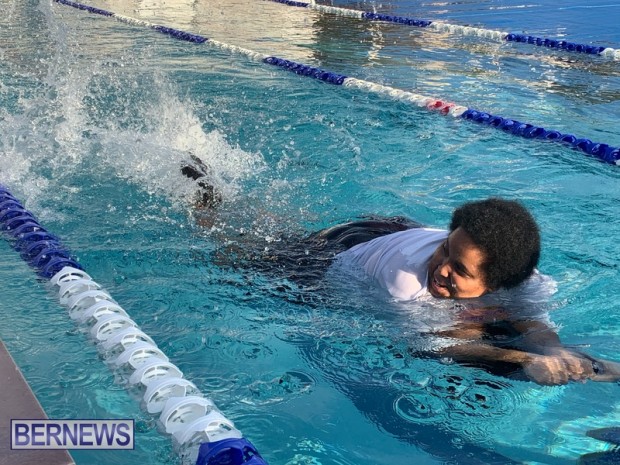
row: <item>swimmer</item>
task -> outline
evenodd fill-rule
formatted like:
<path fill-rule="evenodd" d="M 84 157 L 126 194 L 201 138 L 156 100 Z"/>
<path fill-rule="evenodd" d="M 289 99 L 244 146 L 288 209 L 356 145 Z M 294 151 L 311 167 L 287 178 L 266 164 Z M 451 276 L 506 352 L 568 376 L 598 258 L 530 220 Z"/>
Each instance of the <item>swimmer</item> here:
<path fill-rule="evenodd" d="M 430 355 L 448 357 L 459 363 L 478 366 L 499 374 L 531 380 L 543 385 L 565 384 L 570 381 L 615 381 L 620 379 L 620 364 L 596 359 L 564 346 L 551 326 L 540 319 L 522 318 L 499 306 L 476 306 L 476 299 L 504 289 L 516 288 L 535 274 L 540 254 L 540 234 L 535 219 L 519 202 L 495 198 L 463 204 L 453 212 L 449 231 L 423 227 L 418 223 L 402 217 L 385 218 L 371 217 L 325 229 L 305 237 L 283 238 L 281 250 L 254 251 L 247 261 L 252 267 L 270 271 L 287 267 L 294 270 L 299 282 L 323 275 L 315 269 L 334 263 L 344 269 L 348 267 L 360 270 L 395 300 L 402 301 L 425 299 L 453 299 L 474 304 L 465 306 L 456 326 L 436 334 L 456 342 Z M 204 181 L 209 169 L 195 156 L 182 170 L 183 174 L 200 183 L 202 207 L 213 208 L 221 202 L 221 196 Z"/>
<path fill-rule="evenodd" d="M 516 288 L 533 275 L 540 256 L 540 236 L 538 227 L 532 215 L 518 202 L 493 198 L 462 205 L 454 211 L 448 231 L 420 227 L 405 220 L 386 222 L 392 226 L 392 232 L 371 240 L 365 240 L 364 233 L 368 231 L 368 223 L 350 223 L 320 232 L 315 236 L 343 242 L 348 246 L 359 240 L 357 244 L 338 254 L 335 259 L 359 267 L 379 286 L 388 291 L 393 298 L 402 301 L 428 298 L 455 299 L 471 302 L 474 306 L 463 310 L 456 327 L 436 334 L 456 341 L 435 354 L 462 363 L 479 366 L 500 374 L 526 378 L 544 385 L 564 384 L 570 381 L 614 381 L 620 379 L 620 364 L 596 359 L 565 347 L 553 329 L 541 319 L 524 318 L 499 307 L 476 307 L 475 299 L 500 290 Z"/>

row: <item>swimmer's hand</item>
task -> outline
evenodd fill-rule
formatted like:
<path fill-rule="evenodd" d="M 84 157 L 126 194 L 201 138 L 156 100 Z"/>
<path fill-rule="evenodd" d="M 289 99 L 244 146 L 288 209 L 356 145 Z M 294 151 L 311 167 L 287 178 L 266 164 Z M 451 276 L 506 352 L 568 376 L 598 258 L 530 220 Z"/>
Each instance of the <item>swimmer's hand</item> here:
<path fill-rule="evenodd" d="M 587 355 L 562 347 L 547 348 L 543 354 L 507 348 L 502 348 L 479 342 L 468 342 L 442 348 L 438 353 L 444 357 L 448 357 L 457 362 L 477 365 L 506 363 L 518 366 L 525 378 L 542 385 L 562 385 L 572 381 L 577 382 L 584 382 L 588 380 L 605 382 L 620 380 L 620 364 L 612 362 L 595 359 Z"/>
<path fill-rule="evenodd" d="M 530 380 L 542 385 L 559 385 L 566 384 L 570 381 L 577 381 L 584 382 L 589 379 L 594 379 L 596 375 L 595 368 L 593 361 L 577 353 L 564 349 L 554 349 L 552 354 L 542 355 L 534 354 L 530 353 L 527 361 L 522 364 L 523 371 Z"/>
<path fill-rule="evenodd" d="M 559 385 L 574 381 L 584 382 L 588 380 L 600 382 L 611 382 L 620 380 L 620 363 L 597 359 L 586 355 L 563 348 L 555 348 L 549 354 L 543 355 L 530 354 L 529 360 L 523 364 L 523 370 L 529 379 L 543 385 Z"/>
<path fill-rule="evenodd" d="M 542 385 L 561 385 L 570 382 L 584 382 L 588 380 L 606 382 L 620 380 L 620 364 L 595 358 L 564 346 L 553 329 L 543 323 L 535 321 L 504 321 L 489 323 L 474 321 L 469 321 L 457 327 L 437 334 L 461 342 L 439 349 L 438 354 L 458 362 L 494 370 L 505 365 L 518 367 L 518 371 L 512 372 L 510 376 L 519 376 Z"/>

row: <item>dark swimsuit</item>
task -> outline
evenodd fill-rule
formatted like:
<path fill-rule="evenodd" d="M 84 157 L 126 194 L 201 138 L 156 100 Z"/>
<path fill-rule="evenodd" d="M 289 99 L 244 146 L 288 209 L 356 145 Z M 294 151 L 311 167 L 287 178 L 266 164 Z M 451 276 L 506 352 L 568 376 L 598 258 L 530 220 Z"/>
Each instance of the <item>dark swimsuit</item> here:
<path fill-rule="evenodd" d="M 271 274 L 283 276 L 303 286 L 314 285 L 323 277 L 324 272 L 337 254 L 354 246 L 388 234 L 424 226 L 403 216 L 388 217 L 374 216 L 365 216 L 360 219 L 320 230 L 309 235 L 283 235 L 278 242 L 278 246 L 265 251 L 242 243 L 233 250 L 229 251 L 233 256 L 226 260 L 234 266 L 239 265 Z M 197 156 L 190 155 L 191 159 L 182 165 L 181 170 L 182 174 L 195 181 L 198 187 L 197 198 L 201 207 L 216 208 L 222 201 L 221 195 L 207 182 L 210 170 Z"/>
<path fill-rule="evenodd" d="M 308 236 L 307 241 L 323 241 L 342 246 L 342 250 L 348 249 L 354 246 L 382 236 L 414 228 L 424 227 L 420 224 L 403 216 L 388 217 L 372 216 L 368 216 L 363 219 L 338 225 L 321 230 Z"/>
<path fill-rule="evenodd" d="M 366 216 L 361 219 L 326 228 L 306 236 L 297 236 L 289 235 L 282 237 L 277 248 L 258 251 L 244 244 L 236 248 L 226 260 L 231 266 L 260 271 L 276 278 L 282 277 L 291 281 L 304 288 L 311 287 L 318 289 L 327 268 L 337 254 L 359 244 L 390 234 L 424 226 L 403 216 L 386 217 L 376 216 Z M 197 157 L 191 154 L 191 160 L 181 166 L 181 173 L 196 182 L 198 186 L 197 198 L 200 205 L 209 208 L 215 208 L 221 203 L 222 197 L 212 186 L 205 181 L 209 174 L 209 168 Z M 479 366 L 492 373 L 514 379 L 528 379 L 519 367 L 512 364 L 499 362 L 491 363 L 481 362 Z M 512 334 L 501 322 L 486 328 L 487 342 L 492 346 L 505 347 L 505 338 L 512 340 L 519 334 Z M 593 371 L 597 374 L 603 373 L 604 369 L 597 360 L 585 354 L 580 354 L 591 360 Z M 284 286 L 287 300 L 292 298 L 290 287 Z M 307 299 L 303 299 L 304 305 L 310 303 Z"/>

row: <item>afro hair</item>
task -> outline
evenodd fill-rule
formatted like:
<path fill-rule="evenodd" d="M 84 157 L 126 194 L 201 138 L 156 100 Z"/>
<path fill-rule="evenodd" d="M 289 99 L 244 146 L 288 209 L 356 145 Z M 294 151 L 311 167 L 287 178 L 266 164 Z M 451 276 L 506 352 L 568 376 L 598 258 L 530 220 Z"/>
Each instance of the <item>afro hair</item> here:
<path fill-rule="evenodd" d="M 482 265 L 485 283 L 489 289 L 494 290 L 501 288 L 511 288 L 520 284 L 532 274 L 538 262 L 540 255 L 540 236 L 539 229 L 534 218 L 523 205 L 516 201 L 494 198 L 490 198 L 485 200 L 466 203 L 456 209 L 453 214 L 450 225 L 450 232 L 460 227 L 483 252 L 485 259 Z"/>

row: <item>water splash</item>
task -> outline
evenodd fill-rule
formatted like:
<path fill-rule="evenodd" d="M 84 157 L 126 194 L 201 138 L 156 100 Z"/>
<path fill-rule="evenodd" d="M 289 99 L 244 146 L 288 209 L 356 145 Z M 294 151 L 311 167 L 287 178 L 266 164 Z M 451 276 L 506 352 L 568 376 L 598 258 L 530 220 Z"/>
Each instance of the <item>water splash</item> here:
<path fill-rule="evenodd" d="M 43 62 L 22 55 L 15 59 L 35 89 L 27 96 L 22 90 L 11 88 L 11 83 L 2 82 L 2 93 L 21 92 L 13 111 L 3 110 L 0 116 L 4 122 L 0 131 L 0 159 L 3 163 L 3 182 L 21 187 L 15 191 L 31 200 L 49 190 L 67 191 L 66 186 L 79 184 L 75 179 L 81 177 L 102 180 L 108 177 L 122 178 L 151 194 L 162 195 L 173 203 L 192 201 L 196 185 L 181 175 L 180 168 L 192 153 L 202 159 L 212 170 L 209 180 L 222 194 L 225 199 L 232 200 L 242 189 L 242 182 L 266 169 L 261 153 L 247 152 L 228 142 L 223 129 L 207 129 L 208 121 L 201 121 L 195 110 L 197 103 L 179 95 L 182 91 L 170 76 L 151 68 L 148 62 L 154 51 L 144 46 L 138 54 L 119 51 L 113 36 L 108 46 L 99 42 L 96 57 L 87 57 L 93 50 L 77 45 L 85 37 L 101 42 L 95 31 L 90 34 L 85 23 L 69 23 L 52 12 L 50 5 L 42 2 L 39 9 L 45 25 L 44 32 L 31 41 L 40 42 L 50 54 Z M 23 86 L 23 81 L 14 87 Z"/>

